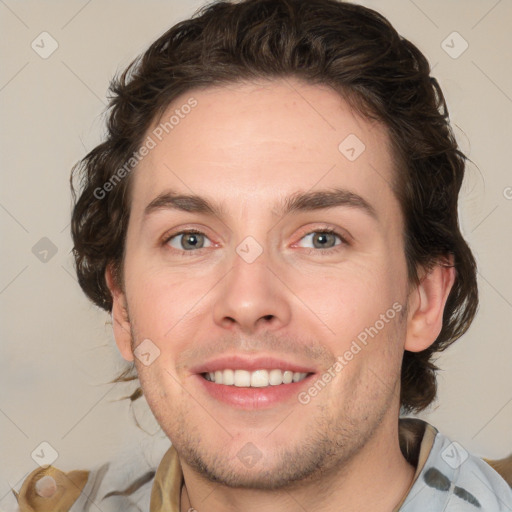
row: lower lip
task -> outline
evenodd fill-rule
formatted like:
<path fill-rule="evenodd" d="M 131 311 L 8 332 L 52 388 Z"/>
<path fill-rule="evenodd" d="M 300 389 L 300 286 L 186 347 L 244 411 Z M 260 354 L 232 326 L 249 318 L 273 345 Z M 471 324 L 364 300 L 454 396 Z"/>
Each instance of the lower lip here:
<path fill-rule="evenodd" d="M 303 387 L 308 385 L 310 379 L 314 374 L 308 376 L 300 382 L 293 382 L 289 384 L 283 384 L 275 386 L 259 387 L 239 387 L 232 385 L 228 385 L 216 384 L 205 379 L 202 375 L 198 374 L 197 376 L 205 390 L 215 399 L 219 401 L 243 410 L 267 409 L 289 400 L 293 397 L 298 402 L 297 395 Z"/>

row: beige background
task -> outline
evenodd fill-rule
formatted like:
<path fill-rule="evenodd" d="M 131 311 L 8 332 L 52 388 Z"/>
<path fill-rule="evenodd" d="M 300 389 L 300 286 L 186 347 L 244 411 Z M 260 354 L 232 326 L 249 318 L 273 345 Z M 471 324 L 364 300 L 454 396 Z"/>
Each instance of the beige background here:
<path fill-rule="evenodd" d="M 156 37 L 204 3 L 200 0 L 132 1 L 28 1 L 0 0 L 1 59 L 0 84 L 0 156 L 1 160 L 0 223 L 2 242 L 0 273 L 1 342 L 0 363 L 0 510 L 6 501 L 10 486 L 18 488 L 23 478 L 37 466 L 30 454 L 45 440 L 59 453 L 55 465 L 64 470 L 87 468 L 120 455 L 136 443 L 150 448 L 153 439 L 136 428 L 126 401 L 113 401 L 130 393 L 132 388 L 106 384 L 124 364 L 113 342 L 108 316 L 88 303 L 77 284 L 72 265 L 69 220 L 71 202 L 68 183 L 70 167 L 101 140 L 106 93 L 111 75 L 122 69 Z M 481 300 L 480 312 L 470 332 L 440 358 L 439 401 L 433 409 L 421 416 L 477 454 L 499 458 L 512 450 L 512 333 L 512 226 L 512 148 L 511 137 L 512 95 L 511 42 L 512 3 L 507 0 L 378 0 L 361 2 L 384 13 L 401 33 L 425 51 L 445 92 L 459 143 L 472 160 L 461 200 L 462 227 L 478 259 Z M 45 30 L 58 42 L 58 48 L 47 60 L 40 57 L 30 45 Z M 456 30 L 470 46 L 457 58 L 453 58 L 442 48 L 442 42 Z M 159 428 L 142 402 L 135 409 L 141 424 L 151 434 Z M 43 262 L 32 251 L 44 236 L 58 249 Z M 463 40 L 450 36 L 451 53 L 461 49 Z M 166 441 L 161 435 L 154 452 L 157 460 Z"/>

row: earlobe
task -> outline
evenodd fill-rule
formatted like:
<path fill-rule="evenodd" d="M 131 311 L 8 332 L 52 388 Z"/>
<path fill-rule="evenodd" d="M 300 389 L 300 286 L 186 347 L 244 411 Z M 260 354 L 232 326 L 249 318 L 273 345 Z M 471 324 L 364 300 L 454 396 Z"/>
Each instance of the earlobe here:
<path fill-rule="evenodd" d="M 131 329 L 128 314 L 125 294 L 118 286 L 114 277 L 112 266 L 108 265 L 105 271 L 105 278 L 112 297 L 112 325 L 116 344 L 123 358 L 127 361 L 134 361 L 134 356 L 131 347 Z"/>
<path fill-rule="evenodd" d="M 420 282 L 411 293 L 409 304 L 409 311 L 406 342 L 404 349 L 413 352 L 419 352 L 428 348 L 438 337 L 443 325 L 443 316 L 446 302 L 455 280 L 455 271 L 452 258 L 447 264 L 438 264 L 421 278 Z"/>

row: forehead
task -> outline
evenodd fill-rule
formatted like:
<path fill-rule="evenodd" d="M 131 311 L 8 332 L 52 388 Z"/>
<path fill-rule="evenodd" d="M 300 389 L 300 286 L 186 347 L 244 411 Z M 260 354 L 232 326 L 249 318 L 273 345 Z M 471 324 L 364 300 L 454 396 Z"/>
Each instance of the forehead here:
<path fill-rule="evenodd" d="M 391 188 L 393 164 L 387 130 L 382 124 L 370 121 L 356 114 L 339 94 L 326 86 L 312 85 L 296 80 L 287 79 L 254 83 L 230 84 L 191 91 L 177 98 L 144 135 L 151 148 L 133 173 L 131 214 L 141 216 L 146 205 L 166 189 L 212 199 L 237 215 L 242 208 L 264 208 L 298 191 L 342 187 L 367 199 L 383 215 L 396 214 L 397 203 Z"/>

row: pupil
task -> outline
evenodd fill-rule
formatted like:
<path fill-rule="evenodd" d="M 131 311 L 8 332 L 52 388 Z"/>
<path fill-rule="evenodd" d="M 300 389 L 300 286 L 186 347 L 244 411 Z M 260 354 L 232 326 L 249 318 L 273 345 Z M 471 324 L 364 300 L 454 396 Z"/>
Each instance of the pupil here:
<path fill-rule="evenodd" d="M 188 234 L 187 236 L 186 234 L 184 246 L 185 248 L 190 247 L 194 248 L 200 246 L 198 239 L 198 235 L 196 234 Z"/>
<path fill-rule="evenodd" d="M 327 238 L 328 237 L 332 235 L 329 233 L 321 233 L 320 235 L 319 233 L 316 239 L 316 240 L 320 245 L 321 246 L 325 247 L 326 246 Z"/>

